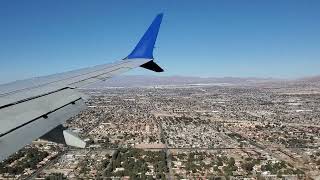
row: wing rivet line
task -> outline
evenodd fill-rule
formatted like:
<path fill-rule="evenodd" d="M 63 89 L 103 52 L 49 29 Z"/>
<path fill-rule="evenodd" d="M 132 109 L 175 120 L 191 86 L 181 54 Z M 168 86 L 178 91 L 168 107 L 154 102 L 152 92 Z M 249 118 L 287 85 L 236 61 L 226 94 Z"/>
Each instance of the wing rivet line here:
<path fill-rule="evenodd" d="M 0 138 L 20 128 L 35 121 L 40 119 L 41 118 L 47 119 L 49 114 L 50 114 L 59 110 L 73 103 L 70 103 L 72 102 L 68 103 L 56 109 L 49 112 L 48 113 L 33 119 L 27 122 L 12 129 L 4 133 L 0 134 Z M 77 100 L 76 98 L 76 102 L 80 100 L 82 98 L 78 98 Z"/>

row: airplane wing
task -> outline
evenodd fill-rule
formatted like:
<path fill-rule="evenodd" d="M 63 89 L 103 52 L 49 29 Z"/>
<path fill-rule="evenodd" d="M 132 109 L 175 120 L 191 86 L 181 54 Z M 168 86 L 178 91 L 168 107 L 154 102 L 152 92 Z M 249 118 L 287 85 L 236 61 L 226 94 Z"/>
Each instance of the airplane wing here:
<path fill-rule="evenodd" d="M 42 77 L 34 78 L 1 85 L 0 88 L 0 161 L 6 158 L 26 145 L 36 139 L 45 135 L 62 124 L 67 120 L 77 114 L 82 110 L 86 108 L 84 101 L 85 96 L 81 93 L 77 91 L 77 88 L 82 87 L 95 82 L 105 80 L 116 75 L 137 67 L 142 67 L 157 72 L 161 72 L 164 70 L 154 62 L 153 53 L 154 46 L 162 20 L 163 14 L 159 14 L 153 21 L 132 52 L 125 58 L 110 64 L 100 65 L 93 67 Z M 67 144 L 73 145 L 79 140 L 71 136 L 65 137 Z"/>

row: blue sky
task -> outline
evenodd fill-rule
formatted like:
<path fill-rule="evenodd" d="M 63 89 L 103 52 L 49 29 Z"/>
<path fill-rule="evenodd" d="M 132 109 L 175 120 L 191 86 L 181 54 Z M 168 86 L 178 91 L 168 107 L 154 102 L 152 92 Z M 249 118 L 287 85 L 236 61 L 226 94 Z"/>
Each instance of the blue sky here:
<path fill-rule="evenodd" d="M 164 17 L 154 54 L 156 61 L 167 71 L 161 75 L 199 76 L 206 77 L 210 76 L 219 77 L 229 76 L 244 77 L 262 77 L 293 78 L 305 76 L 320 75 L 320 1 L 316 0 L 218 0 L 202 0 L 198 1 L 190 0 L 164 0 L 160 1 L 150 0 L 126 0 L 91 1 L 85 0 L 30 0 L 26 1 L 16 0 L 0 0 L 0 83 L 37 76 L 50 74 L 110 62 L 125 57 L 134 47 L 157 13 L 164 12 Z M 127 74 L 155 74 L 139 68 Z"/>

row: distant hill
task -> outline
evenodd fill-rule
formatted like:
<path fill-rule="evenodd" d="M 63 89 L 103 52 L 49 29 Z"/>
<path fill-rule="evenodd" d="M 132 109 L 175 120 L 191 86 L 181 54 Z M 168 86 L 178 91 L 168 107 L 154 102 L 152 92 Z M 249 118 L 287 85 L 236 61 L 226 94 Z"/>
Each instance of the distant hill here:
<path fill-rule="evenodd" d="M 320 83 L 320 75 L 318 76 L 305 77 L 303 78 L 297 79 L 298 82 L 315 83 Z"/>
<path fill-rule="evenodd" d="M 174 76 L 151 76 L 135 75 L 130 76 L 117 76 L 106 81 L 102 82 L 89 86 L 93 88 L 116 87 L 133 87 L 148 86 L 181 85 L 224 85 L 222 86 L 229 85 L 248 85 L 258 83 L 264 83 L 269 82 L 278 81 L 278 79 L 266 78 L 248 78 L 226 77 L 218 78 L 212 77 L 206 78 L 196 77 Z"/>

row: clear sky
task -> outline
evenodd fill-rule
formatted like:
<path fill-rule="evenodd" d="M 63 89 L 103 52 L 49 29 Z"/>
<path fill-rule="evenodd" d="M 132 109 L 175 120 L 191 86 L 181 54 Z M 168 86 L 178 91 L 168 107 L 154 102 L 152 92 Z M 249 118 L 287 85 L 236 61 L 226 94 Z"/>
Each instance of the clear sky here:
<path fill-rule="evenodd" d="M 154 54 L 156 61 L 167 71 L 162 75 L 199 76 L 206 77 L 210 76 L 219 77 L 229 76 L 246 77 L 269 77 L 292 78 L 320 74 L 320 0 L 198 0 L 163 0 L 159 1 L 151 0 L 101 0 L 97 1 L 79 0 L 70 0 L 66 1 L 58 0 L 0 0 L 0 83 L 37 76 L 50 74 L 110 62 L 125 57 L 133 48 L 157 13 L 164 12 L 164 17 Z M 128 74 L 157 74 L 147 72 L 147 70 L 139 69 Z"/>

